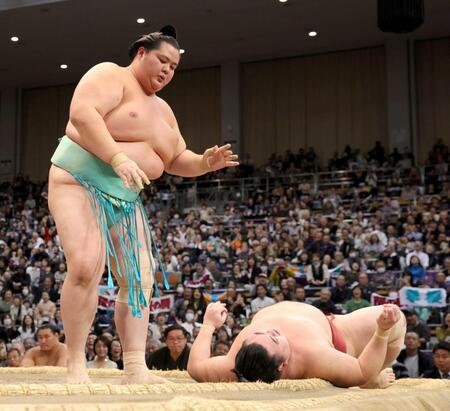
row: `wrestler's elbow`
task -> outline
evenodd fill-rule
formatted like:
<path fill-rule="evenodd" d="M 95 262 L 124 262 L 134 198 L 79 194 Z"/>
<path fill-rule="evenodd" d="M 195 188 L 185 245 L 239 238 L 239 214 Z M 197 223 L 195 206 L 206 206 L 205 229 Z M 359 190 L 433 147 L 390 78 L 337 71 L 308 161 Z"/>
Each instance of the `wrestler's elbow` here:
<path fill-rule="evenodd" d="M 199 374 L 198 366 L 194 365 L 193 361 L 189 360 L 188 362 L 187 369 L 188 372 L 191 377 L 198 382 L 203 382 L 201 376 L 200 372 Z"/>
<path fill-rule="evenodd" d="M 94 116 L 99 113 L 97 111 L 94 107 L 90 107 L 86 105 L 80 104 L 76 104 L 75 106 L 71 107 L 69 117 L 70 122 L 76 127 L 81 127 L 91 122 L 94 114 Z"/>

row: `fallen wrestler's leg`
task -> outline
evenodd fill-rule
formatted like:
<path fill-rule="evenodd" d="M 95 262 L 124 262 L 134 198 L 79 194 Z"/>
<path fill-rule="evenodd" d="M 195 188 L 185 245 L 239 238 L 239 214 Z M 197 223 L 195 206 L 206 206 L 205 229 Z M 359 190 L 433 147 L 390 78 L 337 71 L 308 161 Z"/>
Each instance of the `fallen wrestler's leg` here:
<path fill-rule="evenodd" d="M 124 371 L 125 375 L 123 383 L 164 383 L 166 380 L 153 374 L 148 370 L 145 359 L 145 349 L 148 330 L 149 314 L 149 308 L 153 287 L 153 272 L 154 268 L 150 262 L 144 245 L 140 254 L 141 268 L 142 287 L 147 303 L 147 307 L 141 306 L 142 315 L 140 318 L 132 315 L 132 310 L 128 303 L 129 290 L 127 281 L 124 276 L 119 277 L 117 267 L 111 264 L 119 289 L 116 301 L 114 318 L 123 349 L 123 353 Z M 113 238 L 114 244 L 118 238 Z"/>

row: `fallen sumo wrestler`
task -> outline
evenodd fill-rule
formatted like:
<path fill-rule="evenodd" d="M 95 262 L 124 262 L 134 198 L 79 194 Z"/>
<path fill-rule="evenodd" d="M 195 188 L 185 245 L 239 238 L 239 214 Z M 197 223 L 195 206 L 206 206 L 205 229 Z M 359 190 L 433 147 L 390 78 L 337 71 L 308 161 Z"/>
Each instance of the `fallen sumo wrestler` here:
<path fill-rule="evenodd" d="M 339 387 L 361 386 L 367 388 L 386 388 L 394 382 L 395 378 L 392 369 L 388 368 L 394 361 L 402 348 L 406 330 L 406 320 L 398 306 L 389 304 L 382 306 L 364 308 L 349 314 L 327 317 L 318 309 L 308 304 L 292 302 L 283 302 L 267 307 L 256 313 L 251 322 L 236 338 L 227 355 L 210 358 L 210 348 L 212 333 L 225 322 L 227 310 L 220 302 L 208 305 L 200 332 L 191 349 L 188 367 L 189 374 L 198 381 L 205 382 L 234 381 L 261 381 L 270 383 L 278 379 L 295 379 L 318 378 L 326 380 Z"/>

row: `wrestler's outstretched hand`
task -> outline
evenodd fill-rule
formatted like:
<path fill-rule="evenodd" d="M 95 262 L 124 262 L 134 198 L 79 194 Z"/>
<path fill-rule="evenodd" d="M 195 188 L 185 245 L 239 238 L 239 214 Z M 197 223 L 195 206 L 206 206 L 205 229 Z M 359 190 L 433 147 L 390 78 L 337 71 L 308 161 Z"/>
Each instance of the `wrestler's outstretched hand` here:
<path fill-rule="evenodd" d="M 216 303 L 211 303 L 207 306 L 204 317 L 203 323 L 210 325 L 217 329 L 224 324 L 227 316 L 227 310 L 224 305 L 220 302 L 214 302 Z"/>
<path fill-rule="evenodd" d="M 389 330 L 397 322 L 398 322 L 402 315 L 400 309 L 397 305 L 393 304 L 383 304 L 383 312 L 378 316 L 377 323 L 378 327 L 382 330 Z"/>
<path fill-rule="evenodd" d="M 150 182 L 144 171 L 141 170 L 137 164 L 123 153 L 122 152 L 115 155 L 111 161 L 111 165 L 116 174 L 120 177 L 125 187 L 131 189 L 136 192 L 143 189 L 145 184 L 150 184 Z"/>
<path fill-rule="evenodd" d="M 203 155 L 203 161 L 208 171 L 215 171 L 221 169 L 225 167 L 234 167 L 239 165 L 239 162 L 235 161 L 238 159 L 238 155 L 233 154 L 232 150 L 230 150 L 232 144 L 226 144 L 220 147 L 215 146 L 206 150 Z"/>

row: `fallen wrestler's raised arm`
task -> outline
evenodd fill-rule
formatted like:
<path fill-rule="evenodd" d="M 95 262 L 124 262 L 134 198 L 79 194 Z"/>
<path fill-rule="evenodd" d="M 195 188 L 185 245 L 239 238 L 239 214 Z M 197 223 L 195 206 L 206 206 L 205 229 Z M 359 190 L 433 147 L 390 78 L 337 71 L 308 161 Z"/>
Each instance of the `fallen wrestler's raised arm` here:
<path fill-rule="evenodd" d="M 127 187 L 133 188 L 135 181 L 139 188 L 143 188 L 142 181 L 149 183 L 148 178 L 138 166 L 123 153 L 106 126 L 104 117 L 121 103 L 124 93 L 124 85 L 121 75 L 122 68 L 113 63 L 101 63 L 90 69 L 82 78 L 76 88 L 70 106 L 69 120 L 79 133 L 81 140 L 81 145 L 88 151 L 107 163 L 111 165 Z"/>
<path fill-rule="evenodd" d="M 205 313 L 204 322 L 190 350 L 189 359 L 187 369 L 190 376 L 199 382 L 237 381 L 236 375 L 231 370 L 235 365 L 228 355 L 223 356 L 211 357 L 211 344 L 212 336 L 216 328 L 220 327 L 223 323 L 226 316 L 226 310 L 220 302 L 209 304 Z"/>
<path fill-rule="evenodd" d="M 184 177 L 193 177 L 200 176 L 212 171 L 216 171 L 225 167 L 232 167 L 240 165 L 237 161 L 238 156 L 232 153 L 230 144 L 226 144 L 220 147 L 216 146 L 206 149 L 202 155 L 195 153 L 187 148 L 185 141 L 181 134 L 174 114 L 169 105 L 161 99 L 161 103 L 165 111 L 165 115 L 169 124 L 177 135 L 177 145 L 170 163 L 166 165 L 165 170 L 167 173 Z"/>

